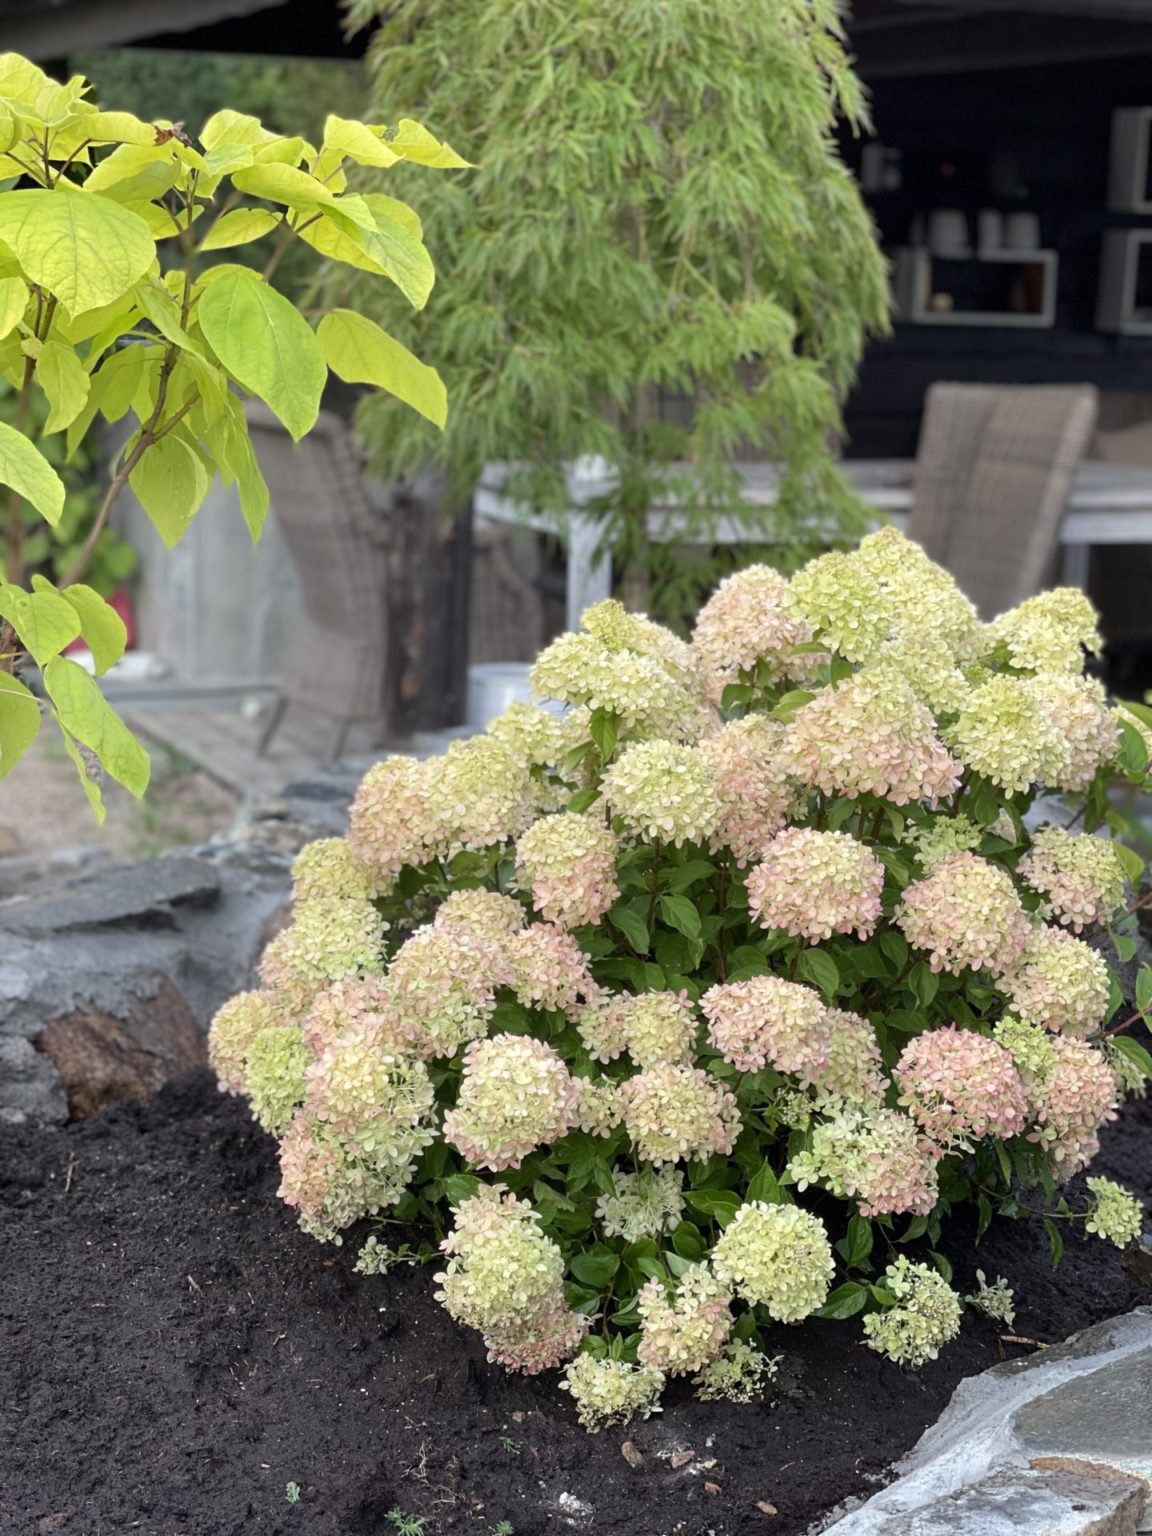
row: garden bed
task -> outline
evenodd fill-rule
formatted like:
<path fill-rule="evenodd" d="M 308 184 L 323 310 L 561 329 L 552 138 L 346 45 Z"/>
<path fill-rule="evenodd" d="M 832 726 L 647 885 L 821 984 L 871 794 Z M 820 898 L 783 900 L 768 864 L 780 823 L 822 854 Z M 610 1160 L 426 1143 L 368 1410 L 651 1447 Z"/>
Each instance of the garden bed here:
<path fill-rule="evenodd" d="M 0 1531 L 71 1536 L 236 1536 L 256 1532 L 337 1536 L 390 1536 L 394 1508 L 426 1519 L 426 1531 L 491 1533 L 503 1520 L 520 1536 L 566 1529 L 635 1536 L 792 1535 L 843 1497 L 868 1493 L 941 1410 L 960 1378 L 1029 1349 L 1000 1341 L 997 1326 L 970 1312 L 960 1338 L 931 1366 L 907 1374 L 860 1345 L 859 1321 L 775 1328 L 768 1346 L 785 1357 L 768 1402 L 751 1407 L 698 1403 L 674 1387 L 660 1416 L 590 1438 L 549 1376 L 525 1380 L 488 1365 L 476 1334 L 457 1327 L 432 1297 L 431 1267 L 364 1279 L 351 1271 L 356 1247 L 323 1248 L 297 1231 L 292 1213 L 276 1199 L 275 1144 L 205 1074 L 183 1080 L 145 1108 L 122 1108 L 60 1131 L 0 1126 L 0 1321 L 4 1342 Z M 974 1252 L 956 1228 L 948 1246 L 961 1290 L 971 1289 L 976 1265 L 1017 1290 L 1016 1333 L 1043 1343 L 1151 1299 L 1147 1258 L 1073 1237 L 1055 1274 L 1040 1226 L 1001 1221 Z M 1106 1134 L 1095 1169 L 1152 1196 L 1152 1103 L 1132 1102 Z"/>

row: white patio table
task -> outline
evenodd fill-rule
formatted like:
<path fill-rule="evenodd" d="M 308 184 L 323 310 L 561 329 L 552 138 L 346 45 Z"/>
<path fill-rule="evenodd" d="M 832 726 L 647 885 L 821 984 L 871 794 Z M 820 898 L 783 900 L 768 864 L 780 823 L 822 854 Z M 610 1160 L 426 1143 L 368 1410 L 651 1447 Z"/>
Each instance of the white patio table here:
<path fill-rule="evenodd" d="M 567 472 L 569 508 L 563 515 L 525 515 L 519 504 L 505 493 L 507 467 L 495 463 L 486 469 L 475 499 L 476 514 L 499 522 L 516 522 L 566 536 L 568 549 L 566 613 L 569 628 L 577 628 L 582 610 L 612 593 L 611 561 L 597 555 L 603 524 L 586 506 L 611 488 L 611 476 L 602 460 L 577 461 Z M 1077 471 L 1060 531 L 1063 582 L 1083 587 L 1087 579 L 1089 552 L 1093 546 L 1111 544 L 1152 544 L 1152 469 L 1085 461 Z M 859 496 L 897 526 L 905 524 L 911 507 L 915 461 L 910 459 L 847 459 L 841 467 Z M 708 532 L 692 531 L 670 503 L 649 513 L 649 537 L 658 541 L 694 543 L 771 542 L 775 534 L 767 526 L 760 535 L 743 519 L 721 517 Z M 776 499 L 778 478 L 771 464 L 751 463 L 738 465 L 747 502 L 770 509 Z"/>

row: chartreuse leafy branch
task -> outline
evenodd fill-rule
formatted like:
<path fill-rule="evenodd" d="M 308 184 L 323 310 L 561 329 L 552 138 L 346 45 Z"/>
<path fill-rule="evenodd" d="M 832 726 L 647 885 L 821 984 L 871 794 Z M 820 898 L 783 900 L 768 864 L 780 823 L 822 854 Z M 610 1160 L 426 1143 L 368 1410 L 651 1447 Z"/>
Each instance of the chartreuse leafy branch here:
<path fill-rule="evenodd" d="M 98 817 L 103 817 L 99 769 L 139 796 L 148 784 L 149 760 L 83 667 L 63 654 L 78 639 L 87 644 L 98 676 L 118 661 L 125 648 L 125 626 L 110 606 L 83 581 L 117 495 L 129 485 L 169 548 L 180 541 L 217 477 L 236 488 L 248 529 L 258 539 L 269 497 L 249 439 L 243 395 L 259 397 L 297 441 L 314 426 L 328 375 L 385 390 L 442 429 L 447 421 L 446 393 L 437 374 L 371 321 L 344 308 L 307 318 L 270 284 L 282 255 L 296 239 L 370 277 L 386 279 L 417 309 L 428 300 L 435 277 L 416 212 L 391 196 L 348 192 L 347 173 L 352 166 L 458 168 L 467 163 L 411 120 L 387 128 L 329 115 L 320 145 L 266 130 L 256 118 L 229 110 L 214 113 L 193 142 L 180 126 L 97 107 L 79 75 L 60 85 L 18 54 L 0 55 L 0 371 L 18 393 L 14 424 L 0 421 L 0 485 L 7 487 L 5 576 L 0 589 L 0 778 L 10 772 L 36 738 L 42 706 L 18 674 L 31 663 L 40 670 L 46 701 Z M 71 458 L 95 421 L 119 424 L 124 437 L 92 528 L 59 587 L 37 574 L 26 587 L 25 510 L 29 505 L 53 528 L 65 512 L 65 486 L 40 444 L 60 433 Z M 258 271 L 245 247 L 271 236 L 273 248 Z"/>
<path fill-rule="evenodd" d="M 437 1293 L 453 1317 L 482 1335 L 491 1360 L 530 1373 L 561 1365 L 581 1419 L 590 1429 L 652 1408 L 668 1376 L 690 1376 L 701 1397 L 757 1397 L 793 1324 L 860 1315 L 865 1342 L 900 1366 L 918 1367 L 957 1333 L 963 1309 L 946 1252 L 951 1213 L 970 1202 L 980 1235 L 997 1211 L 1044 1221 L 1056 1260 L 1069 1225 L 1125 1246 L 1141 1231 L 1139 1202 L 1106 1179 L 1089 1179 L 1086 1198 L 1066 1192 L 1123 1096 L 1152 1076 L 1152 1056 L 1133 1031 L 1152 1021 L 1152 969 L 1142 968 L 1128 1008 L 1109 959 L 1132 959 L 1145 863 L 1124 841 L 1110 786 L 1151 787 L 1152 709 L 1110 703 L 1082 661 L 1100 642 L 1090 604 L 1074 589 L 1041 594 L 989 625 L 916 546 L 890 528 L 804 566 L 792 579 L 753 566 L 726 580 L 699 613 L 691 645 L 609 600 L 538 657 L 532 684 L 562 715 L 521 703 L 439 759 L 391 758 L 370 769 L 355 798 L 348 837 L 311 844 L 296 861 L 294 923 L 264 954 L 261 988 L 231 1000 L 213 1022 L 209 1048 L 220 1079 L 280 1141 L 281 1194 L 316 1238 L 335 1240 L 360 1221 L 361 1271 L 381 1272 L 412 1252 L 381 1244 L 389 1226 L 423 1226 L 445 1255 Z M 1009 1276 L 980 1301 L 1006 1316 Z"/>

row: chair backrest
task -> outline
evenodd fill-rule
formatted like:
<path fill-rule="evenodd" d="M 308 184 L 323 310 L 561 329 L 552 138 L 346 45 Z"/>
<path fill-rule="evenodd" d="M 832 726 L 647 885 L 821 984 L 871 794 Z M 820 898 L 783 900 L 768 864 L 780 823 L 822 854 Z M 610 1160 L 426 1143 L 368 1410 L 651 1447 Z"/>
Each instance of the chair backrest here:
<path fill-rule="evenodd" d="M 1051 569 L 1071 481 L 1094 429 L 1098 394 L 1091 386 L 1000 386 L 941 383 L 929 388 L 917 457 L 909 535 L 950 571 L 986 620 L 1041 590 Z"/>

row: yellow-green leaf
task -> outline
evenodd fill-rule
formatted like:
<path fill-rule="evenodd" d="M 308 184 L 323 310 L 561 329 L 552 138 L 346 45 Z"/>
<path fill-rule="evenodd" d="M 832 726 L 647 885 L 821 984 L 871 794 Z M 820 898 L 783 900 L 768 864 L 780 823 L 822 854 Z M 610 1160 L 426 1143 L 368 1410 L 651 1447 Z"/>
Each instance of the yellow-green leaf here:
<path fill-rule="evenodd" d="M 148 754 L 108 704 L 95 681 L 84 668 L 66 658 L 56 656 L 44 670 L 44 683 L 63 729 L 94 754 L 106 772 L 139 799 L 147 787 L 150 770 Z"/>
<path fill-rule="evenodd" d="M 7 193 L 0 197 L 0 239 L 15 254 L 28 278 L 55 296 L 72 315 L 112 302 L 144 274 L 155 257 L 155 244 L 146 223 L 136 213 L 104 197 L 72 191 L 25 190 Z"/>
<path fill-rule="evenodd" d="M 256 208 L 238 208 L 222 215 L 210 228 L 198 247 L 202 251 L 230 248 L 262 237 L 280 224 L 282 216 L 268 209 Z"/>
<path fill-rule="evenodd" d="M 22 318 L 28 303 L 29 291 L 25 283 L 18 277 L 13 276 L 0 279 L 0 339 L 10 334 Z"/>
<path fill-rule="evenodd" d="M 99 778 L 99 767 L 94 763 L 90 764 L 74 739 L 64 727 L 58 714 L 53 714 L 60 729 L 65 747 L 76 768 L 81 783 L 98 825 L 104 824 L 106 812 L 103 802 Z"/>
<path fill-rule="evenodd" d="M 0 780 L 8 775 L 29 749 L 37 734 L 40 723 L 40 709 L 37 701 L 30 691 L 16 679 L 5 673 L 0 673 Z"/>
<path fill-rule="evenodd" d="M 123 144 L 99 162 L 85 179 L 84 190 L 90 193 L 102 193 L 119 202 L 150 200 L 162 196 L 175 185 L 180 176 L 180 168 L 168 145 Z"/>
<path fill-rule="evenodd" d="M 401 119 L 395 132 L 389 135 L 386 141 L 390 149 L 397 155 L 411 162 L 434 168 L 471 168 L 470 163 L 463 159 L 447 144 L 439 141 L 419 123 L 409 119 Z"/>
<path fill-rule="evenodd" d="M 302 226 L 299 232 L 302 239 L 328 257 L 391 278 L 417 310 L 423 308 L 433 288 L 435 275 L 431 259 L 423 243 L 419 219 L 407 205 L 379 194 L 342 197 L 338 209 L 325 209 L 319 221 Z M 371 213 L 372 229 L 364 229 L 358 204 Z M 356 214 L 353 224 L 347 223 L 347 215 Z"/>
<path fill-rule="evenodd" d="M 204 351 L 181 324 L 181 310 L 166 289 L 152 278 L 147 278 L 134 285 L 133 292 L 139 307 L 163 337 L 187 352 L 202 356 Z"/>
<path fill-rule="evenodd" d="M 48 434 L 64 429 L 74 421 L 84 407 L 90 389 L 90 377 L 73 349 L 54 340 L 45 342 L 36 363 L 35 376 L 49 402 L 50 411 L 43 430 Z"/>
<path fill-rule="evenodd" d="M 208 151 L 222 144 L 249 145 L 269 143 L 278 138 L 276 134 L 264 128 L 256 117 L 229 109 L 222 109 L 211 116 L 201 130 L 200 141 Z"/>
<path fill-rule="evenodd" d="M 382 140 L 383 129 L 371 127 L 360 121 L 329 114 L 325 123 L 323 149 L 351 159 L 360 164 L 385 168 L 396 163 L 400 156 Z"/>
<path fill-rule="evenodd" d="M 445 427 L 447 416 L 446 390 L 436 370 L 424 364 L 371 320 L 351 310 L 338 309 L 325 316 L 320 322 L 317 334 L 326 361 L 336 376 L 349 383 L 367 383 L 390 392 L 439 427 Z"/>
<path fill-rule="evenodd" d="M 99 109 L 82 114 L 79 125 L 85 139 L 98 143 L 116 142 L 136 146 L 154 145 L 157 140 L 157 128 L 155 124 L 147 123 L 127 111 L 103 111 Z"/>
<path fill-rule="evenodd" d="M 9 622 L 29 654 L 42 667 L 80 636 L 81 625 L 76 611 L 55 591 L 26 592 L 14 584 L 4 584 L 0 589 L 0 615 Z"/>
<path fill-rule="evenodd" d="M 173 432 L 149 447 L 129 476 L 130 486 L 168 548 L 173 548 L 180 540 L 202 503 L 209 488 L 209 477 L 200 458 L 192 448 Z"/>
<path fill-rule="evenodd" d="M 81 624 L 81 635 L 92 655 L 97 675 L 101 675 L 123 657 L 127 641 L 127 631 L 123 620 L 113 607 L 91 587 L 83 584 L 73 584 L 63 589 L 59 594 L 76 612 Z"/>
<path fill-rule="evenodd" d="M 237 189 L 250 195 L 286 205 L 296 211 L 311 213 L 319 209 L 328 209 L 369 230 L 373 227 L 372 218 L 359 199 L 354 199 L 352 206 L 345 208 L 327 186 L 305 171 L 290 165 L 273 163 L 252 166 L 235 174 L 232 180 Z"/>
<path fill-rule="evenodd" d="M 316 336 L 295 307 L 248 269 L 236 267 L 207 287 L 199 301 L 197 316 L 203 334 L 219 359 L 241 386 L 263 399 L 297 441 L 314 425 L 328 371 Z"/>
<path fill-rule="evenodd" d="M 0 483 L 9 486 L 36 508 L 50 525 L 58 524 L 64 506 L 65 488 L 59 476 L 40 452 L 22 433 L 6 423 L 0 421 Z"/>

